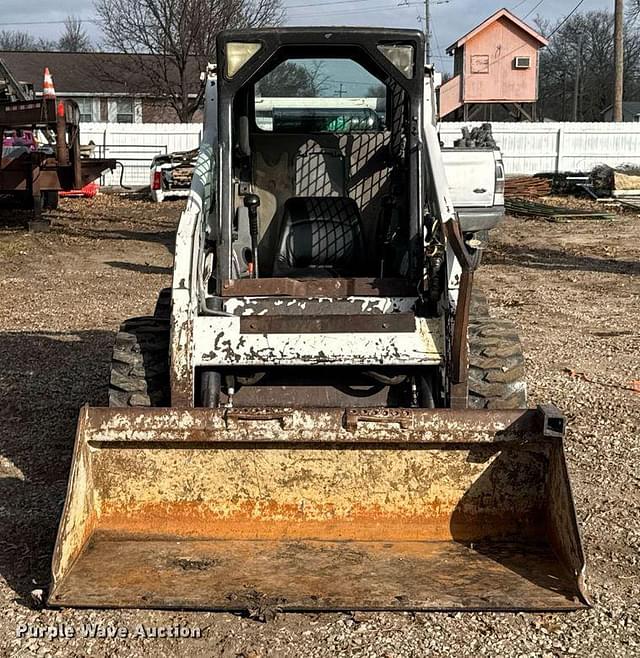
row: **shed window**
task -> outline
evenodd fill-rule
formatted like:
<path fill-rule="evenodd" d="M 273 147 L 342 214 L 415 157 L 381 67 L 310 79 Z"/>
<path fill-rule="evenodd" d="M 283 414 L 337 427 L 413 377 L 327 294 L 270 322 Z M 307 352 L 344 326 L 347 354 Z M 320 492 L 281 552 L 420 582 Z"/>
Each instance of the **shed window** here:
<path fill-rule="evenodd" d="M 471 55 L 471 74 L 489 74 L 489 55 Z"/>

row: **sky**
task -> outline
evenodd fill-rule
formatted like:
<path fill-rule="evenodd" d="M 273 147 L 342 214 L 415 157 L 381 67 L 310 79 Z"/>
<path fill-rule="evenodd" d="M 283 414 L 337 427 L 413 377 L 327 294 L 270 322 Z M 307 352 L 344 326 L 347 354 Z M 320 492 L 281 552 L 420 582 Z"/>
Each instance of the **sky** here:
<path fill-rule="evenodd" d="M 505 6 L 526 22 L 530 22 L 539 15 L 553 22 L 567 15 L 575 6 L 578 0 L 516 0 L 506 1 L 450 0 L 431 0 L 431 44 L 433 56 L 432 60 L 440 70 L 451 71 L 452 59 L 444 52 L 448 46 L 497 10 Z M 396 27 L 423 28 L 424 3 L 413 0 L 283 0 L 287 13 L 287 25 L 363 25 L 383 27 Z M 36 35 L 51 39 L 57 38 L 62 28 L 61 21 L 70 14 L 87 21 L 85 27 L 93 41 L 100 41 L 99 27 L 90 21 L 95 16 L 92 3 L 85 0 L 58 0 L 54 3 L 37 0 L 0 0 L 0 30 L 5 29 L 29 30 Z M 603 9 L 613 11 L 614 0 L 583 0 L 579 11 Z"/>

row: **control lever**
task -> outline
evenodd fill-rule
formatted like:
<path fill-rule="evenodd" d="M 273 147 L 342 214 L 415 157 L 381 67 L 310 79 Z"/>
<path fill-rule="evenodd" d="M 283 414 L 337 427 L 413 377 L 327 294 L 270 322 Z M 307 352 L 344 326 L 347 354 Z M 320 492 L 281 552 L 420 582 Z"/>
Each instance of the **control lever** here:
<path fill-rule="evenodd" d="M 251 270 L 252 274 L 252 278 L 258 278 L 259 274 L 258 271 L 258 208 L 260 205 L 260 200 L 258 196 L 254 194 L 248 194 L 244 196 L 244 204 L 248 211 L 249 217 L 249 230 L 251 242 L 252 262 L 252 266 Z"/>

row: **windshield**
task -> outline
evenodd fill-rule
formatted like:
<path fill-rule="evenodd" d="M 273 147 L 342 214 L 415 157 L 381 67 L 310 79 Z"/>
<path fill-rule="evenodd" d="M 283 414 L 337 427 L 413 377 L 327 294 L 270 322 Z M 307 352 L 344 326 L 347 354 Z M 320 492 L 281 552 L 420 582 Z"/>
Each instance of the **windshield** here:
<path fill-rule="evenodd" d="M 284 61 L 255 85 L 255 116 L 257 127 L 263 131 L 288 133 L 309 132 L 348 133 L 352 132 L 381 131 L 385 129 L 387 89 L 383 83 L 354 61 L 347 59 L 306 60 L 299 59 Z"/>

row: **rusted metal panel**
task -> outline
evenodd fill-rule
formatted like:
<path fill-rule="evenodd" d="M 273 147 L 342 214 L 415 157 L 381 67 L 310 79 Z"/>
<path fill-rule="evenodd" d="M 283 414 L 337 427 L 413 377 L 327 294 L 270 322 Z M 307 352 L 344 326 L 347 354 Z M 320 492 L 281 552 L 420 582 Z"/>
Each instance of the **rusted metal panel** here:
<path fill-rule="evenodd" d="M 102 158 L 80 158 L 79 147 L 74 150 L 72 159 L 73 163 L 73 173 L 67 175 L 68 179 L 73 180 L 76 187 L 81 187 L 97 179 L 107 170 L 115 170 L 117 163 L 116 159 Z M 78 186 L 78 177 L 80 177 Z M 69 184 L 65 182 L 65 186 Z"/>
<path fill-rule="evenodd" d="M 55 124 L 56 118 L 56 103 L 54 99 L 40 99 L 35 101 L 17 101 L 9 103 L 0 103 L 0 125 L 5 127 L 20 128 L 18 127 L 30 128 L 35 125 L 40 124 Z"/>
<path fill-rule="evenodd" d="M 364 314 L 342 315 L 279 315 L 245 316 L 240 318 L 240 333 L 246 334 L 259 333 L 274 334 L 283 333 L 287 334 L 328 333 L 356 333 L 360 332 L 369 333 L 403 333 L 415 331 L 415 315 L 411 313 L 397 313 L 380 316 L 373 316 Z"/>
<path fill-rule="evenodd" d="M 72 166 L 59 167 L 54 160 L 38 158 L 36 154 L 25 154 L 16 158 L 3 158 L 0 164 L 0 191 L 8 192 L 25 191 L 29 189 L 32 170 L 38 170 L 39 190 L 68 190 L 77 188 L 94 180 L 100 176 L 103 171 L 116 168 L 116 161 L 109 159 L 82 159 L 81 164 L 81 185 L 77 185 L 74 178 L 75 174 Z"/>
<path fill-rule="evenodd" d="M 312 279 L 300 279 L 271 277 L 262 279 L 235 279 L 224 281 L 221 293 L 223 297 L 236 296 L 268 296 L 310 298 L 317 297 L 330 297 L 339 298 L 362 295 L 387 296 L 406 296 L 415 295 L 415 288 L 407 280 L 391 278 L 385 279 L 358 278 L 346 279 L 334 278 Z"/>
<path fill-rule="evenodd" d="M 584 563 L 559 434 L 549 430 L 543 411 L 511 412 L 435 411 L 402 409 L 306 410 L 251 408 L 228 410 L 83 410 L 74 455 L 74 468 L 54 556 L 51 605 L 199 608 L 246 610 L 255 599 L 284 610 L 333 609 L 575 609 L 588 604 L 580 583 Z"/>
<path fill-rule="evenodd" d="M 234 393 L 233 404 L 240 407 L 261 405 L 268 406 L 278 406 L 284 399 L 291 407 L 348 407 L 395 406 L 399 397 L 390 392 L 390 387 L 378 384 L 373 379 L 366 385 L 357 386 L 347 385 L 342 380 L 340 374 L 336 373 L 330 383 L 326 383 L 326 379 L 314 381 L 313 385 L 302 383 L 280 383 L 276 381 L 273 385 L 260 383 L 248 386 L 242 386 Z M 229 400 L 224 390 L 221 395 L 221 405 L 227 404 Z"/>

